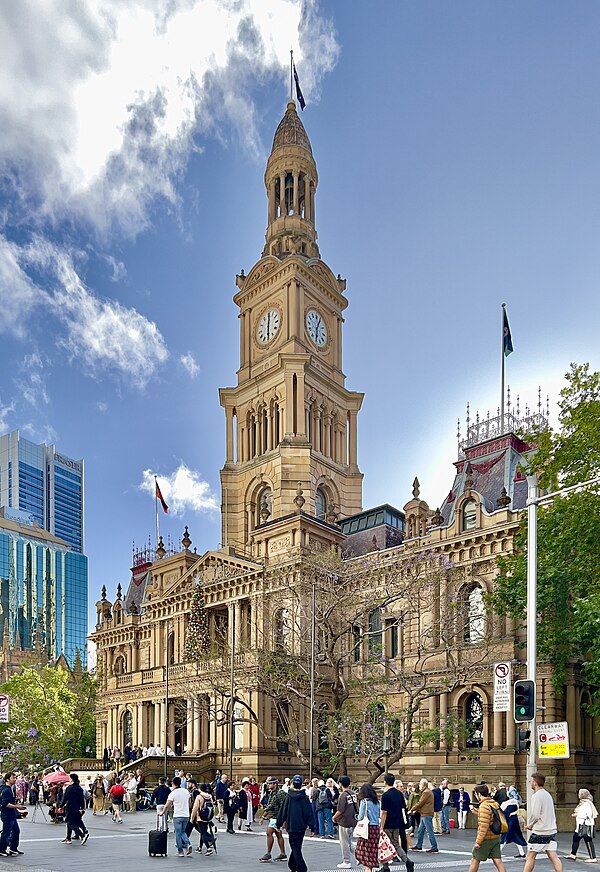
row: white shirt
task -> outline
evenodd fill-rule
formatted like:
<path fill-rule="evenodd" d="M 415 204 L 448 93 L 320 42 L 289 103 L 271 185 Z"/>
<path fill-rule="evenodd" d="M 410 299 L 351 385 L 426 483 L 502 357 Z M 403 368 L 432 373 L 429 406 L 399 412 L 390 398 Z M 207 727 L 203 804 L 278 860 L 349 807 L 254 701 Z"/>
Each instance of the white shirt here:
<path fill-rule="evenodd" d="M 127 782 L 126 789 L 127 787 L 128 792 L 135 792 L 137 789 L 137 780 L 133 775 Z"/>
<path fill-rule="evenodd" d="M 528 813 L 528 825 L 532 825 L 532 832 L 541 835 L 548 835 L 555 834 L 557 830 L 556 818 L 553 801 L 551 796 L 543 787 L 533 792 Z"/>
<path fill-rule="evenodd" d="M 173 817 L 189 817 L 190 811 L 190 793 L 185 789 L 181 787 L 171 791 L 168 798 L 173 803 Z"/>
<path fill-rule="evenodd" d="M 443 790 L 442 797 L 443 805 L 447 805 L 449 803 L 450 797 L 450 791 L 448 787 L 445 787 Z"/>

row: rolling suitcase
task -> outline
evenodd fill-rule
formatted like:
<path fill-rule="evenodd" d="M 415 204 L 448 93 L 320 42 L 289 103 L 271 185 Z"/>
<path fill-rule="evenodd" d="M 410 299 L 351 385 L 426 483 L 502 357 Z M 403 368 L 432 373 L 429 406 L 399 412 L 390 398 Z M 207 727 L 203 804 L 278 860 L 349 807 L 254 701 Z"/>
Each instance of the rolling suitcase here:
<path fill-rule="evenodd" d="M 167 831 L 165 827 L 165 819 L 161 816 L 157 816 L 156 829 L 149 831 L 149 839 L 148 850 L 149 856 L 167 856 Z"/>

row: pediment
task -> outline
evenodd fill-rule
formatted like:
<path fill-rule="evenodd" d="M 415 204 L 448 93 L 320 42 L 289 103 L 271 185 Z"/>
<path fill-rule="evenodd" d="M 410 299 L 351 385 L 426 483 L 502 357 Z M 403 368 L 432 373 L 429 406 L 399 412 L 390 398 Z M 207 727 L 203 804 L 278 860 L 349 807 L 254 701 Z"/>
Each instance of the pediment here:
<path fill-rule="evenodd" d="M 155 563 L 153 567 L 153 583 L 146 588 L 146 601 L 161 599 L 181 593 L 185 593 L 195 590 L 201 583 L 208 590 L 212 588 L 229 586 L 235 580 L 249 578 L 261 573 L 263 569 L 262 564 L 237 555 L 232 549 L 207 551 L 184 569 L 179 561 L 171 559 L 162 572 L 160 564 Z"/>

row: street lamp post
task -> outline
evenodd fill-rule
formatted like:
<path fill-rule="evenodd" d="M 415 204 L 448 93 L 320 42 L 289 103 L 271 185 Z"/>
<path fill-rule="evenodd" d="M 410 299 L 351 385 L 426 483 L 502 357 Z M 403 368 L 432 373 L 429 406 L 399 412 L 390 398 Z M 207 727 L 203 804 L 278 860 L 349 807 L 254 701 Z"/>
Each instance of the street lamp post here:
<path fill-rule="evenodd" d="M 231 622 L 230 645 L 230 701 L 229 724 L 229 778 L 230 784 L 233 780 L 233 761 L 234 749 L 235 719 L 234 704 L 235 682 L 235 608 L 231 606 L 230 610 Z"/>
<path fill-rule="evenodd" d="M 600 483 L 600 475 L 586 481 L 540 496 L 537 475 L 532 472 L 527 478 L 528 489 L 527 510 L 527 679 L 536 682 L 537 664 L 537 531 L 538 507 L 552 502 L 555 498 L 572 493 L 586 487 Z M 537 740 L 534 717 L 531 723 L 531 742 L 527 762 L 527 802 L 529 807 L 532 793 L 531 776 L 537 770 Z"/>
<path fill-rule="evenodd" d="M 311 644 L 310 667 L 310 701 L 309 724 L 309 782 L 312 783 L 314 759 L 314 717 L 315 695 L 315 648 L 316 626 L 316 588 L 314 579 L 313 578 L 311 601 Z"/>

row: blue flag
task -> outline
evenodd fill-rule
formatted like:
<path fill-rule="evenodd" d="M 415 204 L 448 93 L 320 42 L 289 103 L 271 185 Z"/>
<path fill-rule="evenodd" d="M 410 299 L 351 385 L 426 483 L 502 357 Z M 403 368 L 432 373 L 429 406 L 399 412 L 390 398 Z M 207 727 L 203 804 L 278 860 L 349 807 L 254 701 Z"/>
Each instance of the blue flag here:
<path fill-rule="evenodd" d="M 512 340 L 506 309 L 503 309 L 503 351 L 505 357 L 509 356 L 514 350 Z"/>
<path fill-rule="evenodd" d="M 299 103 L 302 111 L 304 109 L 306 104 L 299 84 L 299 80 L 295 65 L 293 63 L 293 74 L 295 83 L 296 91 L 297 98 Z"/>

